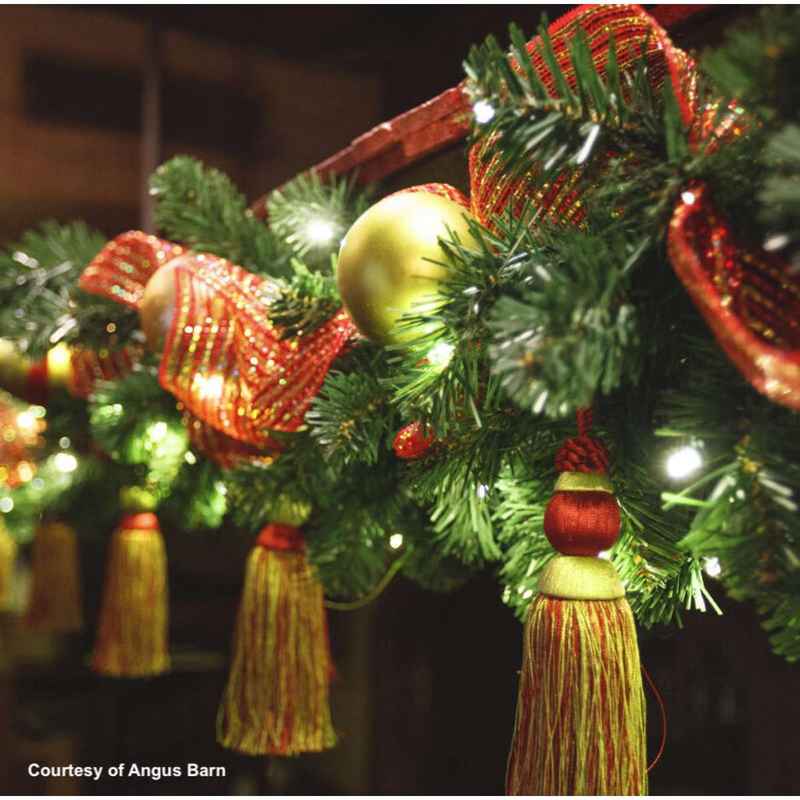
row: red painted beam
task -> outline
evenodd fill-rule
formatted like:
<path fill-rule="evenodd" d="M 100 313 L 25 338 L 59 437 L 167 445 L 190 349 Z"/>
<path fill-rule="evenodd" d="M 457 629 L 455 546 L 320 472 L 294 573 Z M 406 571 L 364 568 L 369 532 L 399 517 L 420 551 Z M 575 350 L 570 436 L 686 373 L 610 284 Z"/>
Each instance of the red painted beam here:
<path fill-rule="evenodd" d="M 428 101 L 379 125 L 358 137 L 351 144 L 312 168 L 320 174 L 346 174 L 358 168 L 358 182 L 365 183 L 376 181 L 394 173 L 426 156 L 464 139 L 469 129 L 469 106 L 462 88 L 463 84 L 459 84 Z M 710 8 L 713 4 L 661 5 L 649 8 L 647 12 L 669 31 L 676 30 L 691 17 Z M 253 211 L 259 216 L 265 214 L 263 197 L 253 205 Z"/>

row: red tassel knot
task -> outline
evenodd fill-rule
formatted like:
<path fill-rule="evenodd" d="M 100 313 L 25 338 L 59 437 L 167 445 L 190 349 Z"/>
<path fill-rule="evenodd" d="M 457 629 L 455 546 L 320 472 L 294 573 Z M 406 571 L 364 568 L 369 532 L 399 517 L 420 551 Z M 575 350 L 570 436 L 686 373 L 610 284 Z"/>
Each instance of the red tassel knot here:
<path fill-rule="evenodd" d="M 585 407 L 577 410 L 576 417 L 579 435 L 564 442 L 556 457 L 555 464 L 558 472 L 607 473 L 609 462 L 607 450 L 601 441 L 592 438 L 588 435 L 593 423 L 593 415 L 591 407 Z"/>
<path fill-rule="evenodd" d="M 609 462 L 607 450 L 601 442 L 586 435 L 583 435 L 566 440 L 557 454 L 555 462 L 557 471 L 562 472 L 607 473 Z"/>
<path fill-rule="evenodd" d="M 296 552 L 304 550 L 304 540 L 301 528 L 290 525 L 279 523 L 270 523 L 263 528 L 259 534 L 257 541 L 257 545 L 272 550 L 291 551 Z"/>

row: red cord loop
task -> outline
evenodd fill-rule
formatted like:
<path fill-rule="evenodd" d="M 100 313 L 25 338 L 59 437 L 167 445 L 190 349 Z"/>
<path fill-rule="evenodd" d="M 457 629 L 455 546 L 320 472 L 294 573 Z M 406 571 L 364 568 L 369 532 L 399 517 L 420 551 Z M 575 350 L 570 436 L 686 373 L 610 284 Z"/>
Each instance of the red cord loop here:
<path fill-rule="evenodd" d="M 653 680 L 642 663 L 642 671 L 650 688 L 654 695 L 659 706 L 661 717 L 661 734 L 660 745 L 657 754 L 647 768 L 648 773 L 655 767 L 661 758 L 665 749 L 668 729 L 667 717 L 665 703 Z"/>

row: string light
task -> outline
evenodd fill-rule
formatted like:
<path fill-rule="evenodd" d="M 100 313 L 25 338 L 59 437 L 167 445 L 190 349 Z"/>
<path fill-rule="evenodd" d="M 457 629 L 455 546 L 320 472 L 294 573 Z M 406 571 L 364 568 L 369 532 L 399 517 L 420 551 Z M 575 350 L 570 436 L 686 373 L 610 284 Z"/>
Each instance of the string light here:
<path fill-rule="evenodd" d="M 184 456 L 184 460 L 190 465 L 194 465 L 197 463 L 197 459 L 195 455 L 191 450 L 187 450 Z"/>
<path fill-rule="evenodd" d="M 26 410 L 19 413 L 16 418 L 17 426 L 22 430 L 26 432 L 31 432 L 35 430 L 37 426 L 37 421 L 35 416 L 30 410 Z"/>
<path fill-rule="evenodd" d="M 488 485 L 484 484 L 479 484 L 476 490 L 476 494 L 478 498 L 482 500 L 486 498 L 488 494 L 489 490 Z"/>
<path fill-rule="evenodd" d="M 8 513 L 13 510 L 14 506 L 13 500 L 9 497 L 5 497 L 0 500 L 0 512 L 4 513 Z"/>
<path fill-rule="evenodd" d="M 763 249 L 769 252 L 781 250 L 789 244 L 790 240 L 789 236 L 785 234 L 774 234 L 766 239 L 763 245 Z"/>
<path fill-rule="evenodd" d="M 65 452 L 58 452 L 52 459 L 57 470 L 63 473 L 70 473 L 76 470 L 78 465 L 77 459 L 73 454 Z"/>
<path fill-rule="evenodd" d="M 24 483 L 30 481 L 34 475 L 34 471 L 32 465 L 24 461 L 18 464 L 17 469 L 17 474 L 20 480 Z"/>
<path fill-rule="evenodd" d="M 314 244 L 321 245 L 326 244 L 332 240 L 335 234 L 335 229 L 334 225 L 327 221 L 320 219 L 310 221 L 305 229 L 305 233 L 308 240 Z"/>
<path fill-rule="evenodd" d="M 451 360 L 454 352 L 454 345 L 444 341 L 438 343 L 431 348 L 427 355 L 427 359 L 432 366 L 443 368 L 447 366 Z"/>
<path fill-rule="evenodd" d="M 400 549 L 403 545 L 404 539 L 403 535 L 399 533 L 394 533 L 389 538 L 389 545 L 391 549 L 396 550 Z"/>
<path fill-rule="evenodd" d="M 154 442 L 158 442 L 167 434 L 168 427 L 165 421 L 158 421 L 149 426 L 147 430 L 147 436 Z"/>
<path fill-rule="evenodd" d="M 722 571 L 720 560 L 716 557 L 708 557 L 704 559 L 704 570 L 706 574 L 713 578 L 719 577 Z"/>
<path fill-rule="evenodd" d="M 478 124 L 486 124 L 495 116 L 495 108 L 486 100 L 478 100 L 473 106 L 473 112 L 475 119 Z"/>
<path fill-rule="evenodd" d="M 678 480 L 686 478 L 696 472 L 703 464 L 703 460 L 700 452 L 697 447 L 691 445 L 687 445 L 672 452 L 667 458 L 665 467 L 669 477 Z"/>
<path fill-rule="evenodd" d="M 687 190 L 681 194 L 681 201 L 687 205 L 691 205 L 694 204 L 696 198 L 693 192 Z"/>
<path fill-rule="evenodd" d="M 193 390 L 201 400 L 217 400 L 221 398 L 225 381 L 221 375 L 215 374 L 208 377 L 198 373 L 193 377 Z"/>

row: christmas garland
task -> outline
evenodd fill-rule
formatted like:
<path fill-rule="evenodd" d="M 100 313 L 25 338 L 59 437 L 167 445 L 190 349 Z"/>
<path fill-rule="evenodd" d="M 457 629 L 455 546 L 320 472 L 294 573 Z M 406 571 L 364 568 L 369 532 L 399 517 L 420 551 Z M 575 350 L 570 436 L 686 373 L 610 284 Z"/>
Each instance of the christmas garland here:
<path fill-rule="evenodd" d="M 555 452 L 581 452 L 595 439 L 575 431 L 574 412 L 593 405 L 596 437 L 607 443 L 621 536 L 601 553 L 615 566 L 637 621 L 644 626 L 679 621 L 684 610 L 715 606 L 702 574 L 715 576 L 733 597 L 755 601 L 777 652 L 791 660 L 800 658 L 797 498 L 800 487 L 800 448 L 796 411 L 800 405 L 800 289 L 796 269 L 800 135 L 790 76 L 800 61 L 800 14 L 791 8 L 768 9 L 697 67 L 638 6 L 580 7 L 529 41 L 513 27 L 510 57 L 492 38 L 468 55 L 466 88 L 473 108 L 469 198 L 437 183 L 394 194 L 371 206 L 351 181 L 304 175 L 270 196 L 266 223 L 254 217 L 229 179 L 185 157 L 166 163 L 152 179 L 162 239 L 129 233 L 107 245 L 84 228 L 47 226 L 3 255 L 2 307 L 23 310 L 27 323 L 21 331 L 16 311 L 0 315 L 0 333 L 35 357 L 61 340 L 99 359 L 126 354 L 111 383 L 93 380 L 90 408 L 71 398 L 65 423 L 47 399 L 51 452 L 70 429 L 112 458 L 118 487 L 139 487 L 135 511 L 183 509 L 185 526 L 227 524 L 260 536 L 251 564 L 259 598 L 295 573 L 320 582 L 328 598 L 357 602 L 396 571 L 430 588 L 449 589 L 478 569 L 495 570 L 504 598 L 521 617 L 560 563 L 543 529 L 557 472 L 580 472 L 582 460 L 554 465 Z M 333 738 L 325 712 L 263 697 L 263 715 L 289 726 L 281 736 L 251 739 L 236 689 L 250 662 L 244 654 L 221 715 L 221 738 L 250 752 L 293 752 L 330 746 Z M 647 786 L 642 769 L 614 776 L 598 766 L 595 784 L 569 783 L 573 790 L 625 793 Z M 285 613 L 305 615 L 321 630 L 316 587 L 301 598 L 275 588 Z M 300 671 L 321 687 L 328 656 L 324 647 Z M 601 606 L 582 611 L 608 623 L 617 612 Z M 555 774 L 543 789 L 559 794 L 570 778 Z M 531 790 L 529 773 L 520 771 L 510 792 Z M 617 584 L 608 583 L 599 602 L 618 603 Z M 160 358 L 157 372 L 144 351 L 144 339 Z M 564 692 L 564 674 L 552 675 L 552 692 Z M 573 494 L 609 492 L 590 482 Z M 620 637 L 628 642 L 631 628 L 620 616 Z M 517 741 L 526 741 L 524 717 L 518 719 Z M 285 720 L 308 720 L 300 731 Z"/>

